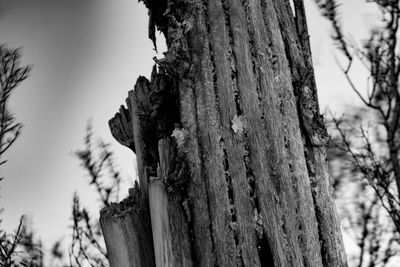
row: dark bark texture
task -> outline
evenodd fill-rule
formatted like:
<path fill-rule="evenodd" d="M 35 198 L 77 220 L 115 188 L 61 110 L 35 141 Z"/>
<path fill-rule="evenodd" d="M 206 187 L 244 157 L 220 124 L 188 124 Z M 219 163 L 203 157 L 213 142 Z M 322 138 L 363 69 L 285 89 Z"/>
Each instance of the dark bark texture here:
<path fill-rule="evenodd" d="M 110 122 L 111 130 L 118 141 L 134 150 L 138 159 L 139 178 L 142 197 L 148 198 L 149 176 L 164 180 L 168 201 L 169 231 L 172 241 L 173 266 L 347 266 L 339 224 L 333 200 L 331 183 L 327 168 L 325 146 L 327 142 L 327 135 L 319 110 L 303 3 L 295 0 L 293 10 L 288 0 L 172 0 L 156 1 L 146 0 L 145 4 L 150 10 L 149 36 L 154 40 L 154 32 L 157 28 L 165 34 L 168 48 L 164 58 L 156 60 L 158 68 L 154 68 L 150 82 L 141 76 L 128 99 L 128 109 L 123 108 Z M 165 140 L 170 146 L 160 149 L 158 140 Z M 165 164 L 165 153 L 169 153 Z"/>

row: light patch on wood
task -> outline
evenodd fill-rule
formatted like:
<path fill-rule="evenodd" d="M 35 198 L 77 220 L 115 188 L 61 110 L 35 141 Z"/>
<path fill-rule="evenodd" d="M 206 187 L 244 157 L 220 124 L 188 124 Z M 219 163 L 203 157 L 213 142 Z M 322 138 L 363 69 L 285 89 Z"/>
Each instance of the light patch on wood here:
<path fill-rule="evenodd" d="M 160 173 L 158 173 L 159 177 L 150 177 L 149 190 L 149 202 L 153 240 L 155 259 L 156 267 L 174 267 L 174 258 L 172 250 L 171 232 L 169 225 L 168 202 L 168 197 L 165 189 L 165 185 L 161 177 Z M 161 139 L 160 142 L 164 142 Z M 160 171 L 160 166 L 158 168 Z"/>
<path fill-rule="evenodd" d="M 185 129 L 181 129 L 175 128 L 172 133 L 171 137 L 174 137 L 178 148 L 182 146 L 185 142 L 186 130 Z"/>
<path fill-rule="evenodd" d="M 243 136 L 245 129 L 245 124 L 243 116 L 240 115 L 240 116 L 235 115 L 233 119 L 232 120 L 232 125 L 231 127 L 232 129 L 235 133 L 236 134 L 240 136 Z"/>
<path fill-rule="evenodd" d="M 294 1 L 293 0 L 289 0 L 290 6 L 292 10 L 292 11 L 294 15 L 295 13 Z"/>

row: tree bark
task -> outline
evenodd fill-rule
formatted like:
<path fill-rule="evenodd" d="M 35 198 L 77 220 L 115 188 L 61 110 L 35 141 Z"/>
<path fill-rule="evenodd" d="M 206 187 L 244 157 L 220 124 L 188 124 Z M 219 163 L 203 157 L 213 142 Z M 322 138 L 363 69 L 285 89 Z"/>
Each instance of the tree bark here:
<path fill-rule="evenodd" d="M 156 171 L 162 160 L 157 140 L 171 140 L 170 156 L 162 178 L 168 195 L 163 222 L 168 217 L 174 266 L 347 266 L 338 220 L 333 202 L 325 152 L 327 137 L 318 105 L 303 5 L 301 0 L 295 1 L 295 16 L 288 1 L 266 0 L 181 0 L 155 1 L 146 0 L 150 15 L 149 36 L 153 38 L 156 27 L 166 35 L 168 50 L 163 59 L 156 60 L 159 69 L 154 68 L 150 82 L 140 77 L 128 107 L 132 118 L 135 152 L 140 163 L 139 178 L 144 198 L 148 198 L 148 177 L 157 175 Z M 125 145 L 131 142 L 121 142 L 123 130 L 116 130 L 122 123 L 109 123 L 115 127 L 112 131 L 118 140 Z M 154 248 L 159 243 L 160 235 L 153 232 Z"/>
<path fill-rule="evenodd" d="M 151 237 L 151 230 L 148 226 L 150 222 L 147 215 L 146 205 L 143 201 L 142 194 L 138 191 L 138 187 L 130 190 L 130 196 L 118 204 L 112 204 L 101 211 L 100 223 L 105 241 L 110 266 L 143 267 L 148 267 L 155 266 L 155 260 L 153 247 L 153 243 Z"/>

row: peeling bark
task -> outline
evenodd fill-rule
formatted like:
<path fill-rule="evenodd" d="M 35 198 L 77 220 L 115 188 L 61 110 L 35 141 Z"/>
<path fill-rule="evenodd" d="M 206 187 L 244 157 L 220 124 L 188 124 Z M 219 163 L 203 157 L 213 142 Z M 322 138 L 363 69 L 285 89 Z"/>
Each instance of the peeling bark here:
<path fill-rule="evenodd" d="M 163 166 L 162 179 L 167 197 L 163 204 L 166 209 L 162 221 L 170 223 L 167 228 L 171 239 L 173 266 L 347 266 L 337 217 L 332 197 L 325 155 L 326 133 L 319 111 L 306 26 L 301 0 L 295 1 L 296 17 L 292 13 L 289 1 L 265 0 L 165 0 L 158 6 L 155 1 L 146 0 L 152 18 L 149 23 L 150 37 L 156 27 L 165 33 L 168 49 L 163 59 L 157 59 L 158 71 L 154 68 L 151 80 L 140 78 L 129 98 L 128 113 L 123 107 L 110 124 L 113 134 L 120 143 L 134 149 L 138 160 L 140 185 L 144 198 L 148 198 L 148 177 L 157 175 L 157 166 Z M 152 241 L 156 247 L 162 235 L 158 229 Z M 168 149 L 158 148 L 159 140 L 166 140 Z M 156 254 L 169 255 L 167 250 L 156 249 Z M 133 129 L 130 135 L 126 129 L 131 124 Z M 132 120 L 125 118 L 129 112 Z"/>

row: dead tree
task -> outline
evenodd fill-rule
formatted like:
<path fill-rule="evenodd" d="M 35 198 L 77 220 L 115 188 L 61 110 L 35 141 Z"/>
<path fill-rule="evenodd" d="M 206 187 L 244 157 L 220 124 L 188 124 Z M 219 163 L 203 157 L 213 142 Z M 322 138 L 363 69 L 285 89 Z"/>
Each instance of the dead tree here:
<path fill-rule="evenodd" d="M 332 197 L 331 180 L 327 171 L 326 154 L 327 134 L 319 110 L 303 1 L 295 0 L 293 10 L 288 0 L 210 0 L 198 1 L 180 0 L 156 1 L 146 0 L 145 4 L 150 13 L 149 36 L 154 41 L 156 28 L 165 35 L 168 49 L 163 59 L 157 59 L 150 80 L 140 76 L 127 101 L 127 108 L 123 107 L 110 122 L 111 131 L 118 141 L 132 149 L 137 159 L 139 182 L 124 202 L 102 209 L 100 218 L 111 266 L 347 266 L 338 219 Z"/>

